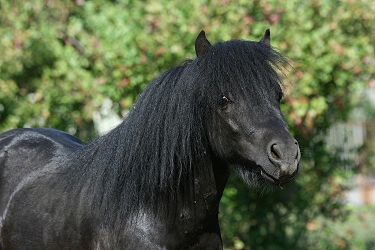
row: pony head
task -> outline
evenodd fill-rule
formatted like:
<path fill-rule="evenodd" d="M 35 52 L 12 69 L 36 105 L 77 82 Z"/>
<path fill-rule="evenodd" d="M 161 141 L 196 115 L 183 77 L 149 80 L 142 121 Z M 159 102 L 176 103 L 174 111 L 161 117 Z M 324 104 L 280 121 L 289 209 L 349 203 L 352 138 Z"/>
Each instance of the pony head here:
<path fill-rule="evenodd" d="M 240 175 L 247 183 L 252 184 L 258 180 L 264 180 L 272 185 L 281 186 L 293 179 L 296 175 L 300 158 L 300 150 L 297 142 L 290 134 L 280 109 L 280 101 L 283 96 L 282 81 L 279 72 L 286 60 L 283 56 L 272 48 L 270 44 L 270 33 L 267 29 L 264 35 L 259 42 L 254 42 L 238 40 L 234 40 L 213 45 L 206 39 L 204 31 L 199 34 L 195 43 L 197 57 L 196 62 L 200 83 L 208 92 L 204 95 L 206 99 L 206 109 L 212 110 L 205 119 L 209 143 L 215 155 L 237 169 Z"/>

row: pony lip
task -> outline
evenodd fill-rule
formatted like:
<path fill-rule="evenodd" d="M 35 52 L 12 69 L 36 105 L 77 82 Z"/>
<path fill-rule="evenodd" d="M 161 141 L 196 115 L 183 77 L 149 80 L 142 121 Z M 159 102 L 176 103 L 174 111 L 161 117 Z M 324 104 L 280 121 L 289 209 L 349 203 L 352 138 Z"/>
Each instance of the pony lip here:
<path fill-rule="evenodd" d="M 277 182 L 277 180 L 262 169 L 260 172 L 260 174 L 264 179 L 273 184 L 276 184 Z"/>
<path fill-rule="evenodd" d="M 260 174 L 263 179 L 264 179 L 273 186 L 276 187 L 280 187 L 278 188 L 283 189 L 283 187 L 281 187 L 289 182 L 290 181 L 284 181 L 286 182 L 281 181 L 277 181 L 274 177 L 270 176 L 269 174 L 262 170 L 261 170 Z M 290 179 L 291 181 L 294 177 L 291 179 Z"/>
<path fill-rule="evenodd" d="M 295 178 L 298 172 L 298 166 L 295 172 L 289 177 L 291 178 L 279 180 L 267 173 L 264 169 L 260 167 L 261 168 L 260 173 L 261 177 L 267 181 L 271 184 L 275 186 L 277 186 L 281 188 L 283 190 L 282 185 L 284 185 L 288 183 Z"/>

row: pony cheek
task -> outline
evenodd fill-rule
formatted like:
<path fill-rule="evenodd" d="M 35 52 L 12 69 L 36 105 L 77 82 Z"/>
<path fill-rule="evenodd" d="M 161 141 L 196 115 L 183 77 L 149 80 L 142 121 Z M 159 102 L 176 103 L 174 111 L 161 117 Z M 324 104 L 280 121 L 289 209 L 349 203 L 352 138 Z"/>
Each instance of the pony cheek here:
<path fill-rule="evenodd" d="M 235 163 L 252 166 L 260 164 L 262 159 L 260 159 L 262 155 L 257 148 L 251 141 L 242 139 L 234 148 L 234 155 L 235 155 L 237 159 L 233 159 L 237 162 Z"/>
<path fill-rule="evenodd" d="M 224 141 L 220 136 L 216 135 L 212 135 L 210 141 L 211 145 L 215 145 L 216 146 L 212 147 L 213 152 L 220 158 L 225 160 L 229 160 L 227 159 L 230 158 L 233 153 L 232 152 L 233 147 L 231 146 L 233 145 L 231 141 L 230 140 Z"/>
<path fill-rule="evenodd" d="M 209 135 L 209 139 L 211 147 L 216 156 L 224 160 L 228 160 L 233 154 L 233 150 L 236 145 L 235 137 L 232 132 L 226 129 L 221 128 L 216 130 L 210 130 L 212 131 Z"/>
<path fill-rule="evenodd" d="M 242 127 L 240 126 L 239 122 L 232 118 L 227 117 L 223 116 L 219 116 L 216 122 L 217 126 L 216 129 L 212 129 L 211 131 L 217 131 L 211 134 L 212 141 L 211 139 L 211 145 L 216 145 L 216 150 L 219 156 L 226 159 L 233 156 L 235 151 L 234 149 L 239 147 L 239 141 L 243 138 Z"/>
<path fill-rule="evenodd" d="M 240 126 L 239 126 L 238 122 L 233 119 L 229 119 L 226 121 L 228 130 L 229 130 L 228 133 L 232 133 L 233 136 L 237 136 L 240 130 Z"/>

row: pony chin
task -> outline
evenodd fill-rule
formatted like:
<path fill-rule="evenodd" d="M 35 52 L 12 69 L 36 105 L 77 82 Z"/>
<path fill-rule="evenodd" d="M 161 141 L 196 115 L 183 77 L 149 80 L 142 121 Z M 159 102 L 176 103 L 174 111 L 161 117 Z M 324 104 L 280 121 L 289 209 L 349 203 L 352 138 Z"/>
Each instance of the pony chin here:
<path fill-rule="evenodd" d="M 234 165 L 233 167 L 235 170 L 238 176 L 251 188 L 258 188 L 262 186 L 266 183 L 269 183 L 261 176 L 262 171 L 260 167 L 249 167 L 251 168 L 241 165 Z"/>

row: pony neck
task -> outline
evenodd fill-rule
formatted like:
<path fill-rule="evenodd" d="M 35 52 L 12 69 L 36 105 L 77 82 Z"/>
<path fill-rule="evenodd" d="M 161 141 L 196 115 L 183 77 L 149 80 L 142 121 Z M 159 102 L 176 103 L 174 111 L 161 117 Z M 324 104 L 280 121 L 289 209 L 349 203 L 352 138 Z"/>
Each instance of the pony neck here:
<path fill-rule="evenodd" d="M 180 199 L 184 199 L 183 204 L 186 204 L 182 210 L 190 209 L 193 215 L 195 212 L 195 217 L 203 220 L 214 217 L 216 221 L 219 205 L 219 203 L 230 173 L 230 168 L 225 162 L 213 156 L 212 152 L 202 163 L 198 164 L 196 168 L 194 168 L 194 186 L 190 187 L 194 192 L 190 200 L 185 198 L 191 191 L 184 194 L 183 192 L 179 194 Z"/>

